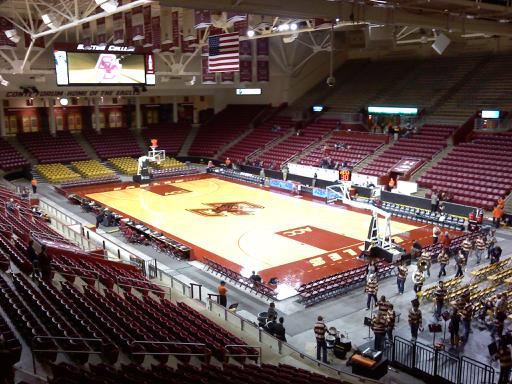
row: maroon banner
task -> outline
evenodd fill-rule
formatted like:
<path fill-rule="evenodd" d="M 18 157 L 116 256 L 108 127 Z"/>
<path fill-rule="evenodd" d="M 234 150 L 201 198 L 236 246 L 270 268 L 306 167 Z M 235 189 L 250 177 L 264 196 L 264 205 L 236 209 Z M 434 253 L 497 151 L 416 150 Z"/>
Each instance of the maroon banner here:
<path fill-rule="evenodd" d="M 195 10 L 194 13 L 195 20 L 194 27 L 196 29 L 200 29 L 209 27 L 211 24 L 211 14 L 209 10 Z"/>
<path fill-rule="evenodd" d="M 265 38 L 261 39 L 257 39 L 256 42 L 256 46 L 257 56 L 264 56 L 268 57 L 269 55 L 269 39 Z"/>
<path fill-rule="evenodd" d="M 179 47 L 180 45 L 180 32 L 179 19 L 179 15 L 178 11 L 173 11 L 171 15 L 171 23 L 172 25 L 171 29 L 172 35 L 172 42 L 174 47 Z"/>
<path fill-rule="evenodd" d="M 152 17 L 152 21 L 151 23 L 152 29 L 153 47 L 153 51 L 160 51 L 161 49 L 161 35 L 160 20 L 160 16 L 154 16 L 156 17 Z"/>
<path fill-rule="evenodd" d="M 234 32 L 239 32 L 240 36 L 244 36 L 247 35 L 248 28 L 249 28 L 248 20 L 246 17 L 246 19 L 241 21 L 237 21 L 233 23 L 233 28 Z"/>
<path fill-rule="evenodd" d="M 248 60 L 244 60 L 243 62 L 241 59 L 240 64 L 240 68 L 239 75 L 240 79 L 239 80 L 241 83 L 246 82 L 252 82 L 252 61 Z"/>
<path fill-rule="evenodd" d="M 201 58 L 202 68 L 202 83 L 205 84 L 216 84 L 216 73 L 209 73 L 208 70 L 208 57 L 203 57 Z"/>
<path fill-rule="evenodd" d="M 227 84 L 231 84 L 234 83 L 234 72 L 222 72 L 221 75 L 221 83 Z"/>
<path fill-rule="evenodd" d="M 14 25 L 8 20 L 4 17 L 0 17 L 0 48 L 5 47 L 16 47 L 16 43 L 12 42 L 5 34 L 5 31 L 15 29 Z"/>
<path fill-rule="evenodd" d="M 143 7 L 137 7 L 131 10 L 132 16 L 131 20 L 132 26 L 132 32 L 131 36 L 133 41 L 143 40 L 144 38 L 144 22 Z"/>
<path fill-rule="evenodd" d="M 90 23 L 87 22 L 87 23 L 82 24 L 82 41 L 84 45 L 90 45 L 92 42 L 91 34 Z"/>
<path fill-rule="evenodd" d="M 196 45 L 198 44 L 198 40 L 197 38 L 190 40 L 184 40 L 182 37 L 181 44 L 181 51 L 184 53 L 192 53 L 194 52 L 196 48 L 192 45 Z"/>
<path fill-rule="evenodd" d="M 241 57 L 245 56 L 248 57 L 252 56 L 252 42 L 248 40 L 241 40 L 239 46 L 239 52 Z"/>
<path fill-rule="evenodd" d="M 269 82 L 269 61 L 267 60 L 258 60 L 257 63 L 257 81 L 260 82 Z"/>
<path fill-rule="evenodd" d="M 118 13 L 113 15 L 113 43 L 116 44 L 122 44 L 124 41 L 124 28 L 123 15 L 122 13 Z"/>
<path fill-rule="evenodd" d="M 97 34 L 96 41 L 98 43 L 106 43 L 107 39 L 106 34 L 105 22 L 105 18 L 101 18 L 96 21 L 96 30 Z"/>
<path fill-rule="evenodd" d="M 143 9 L 143 15 L 144 37 L 144 46 L 146 47 L 150 47 L 153 45 L 152 26 L 151 21 L 152 23 L 151 12 L 151 6 L 145 6 Z"/>
<path fill-rule="evenodd" d="M 125 43 L 128 44 L 133 44 L 133 40 L 132 38 L 133 34 L 132 27 L 132 13 L 127 11 L 124 15 L 125 23 Z"/>

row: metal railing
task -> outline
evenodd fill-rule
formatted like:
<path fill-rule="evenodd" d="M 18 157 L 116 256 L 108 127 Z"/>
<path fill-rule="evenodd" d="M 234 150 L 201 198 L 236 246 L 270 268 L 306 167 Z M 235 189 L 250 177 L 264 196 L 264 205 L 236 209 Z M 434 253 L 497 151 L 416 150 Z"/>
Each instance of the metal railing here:
<path fill-rule="evenodd" d="M 193 353 L 171 352 L 133 352 L 132 355 L 161 355 L 184 356 L 201 356 L 208 357 L 210 354 L 208 349 L 208 352 L 200 353 Z M 193 343 L 175 342 L 149 341 L 143 340 L 141 341 L 133 341 L 132 344 L 143 344 L 141 345 L 148 344 L 168 345 L 183 346 L 197 346 L 207 348 L 206 344 L 202 343 Z"/>
<path fill-rule="evenodd" d="M 259 353 L 255 354 L 229 354 L 229 353 L 224 356 L 228 357 L 248 357 L 248 358 L 252 357 L 256 357 L 257 359 L 257 363 L 261 364 L 262 362 L 262 348 L 261 346 L 241 345 L 229 344 L 231 345 L 226 345 L 225 348 L 227 349 L 231 347 L 244 348 L 253 348 L 259 350 Z"/>
<path fill-rule="evenodd" d="M 115 281 L 117 288 L 118 293 L 120 293 L 120 289 L 131 288 L 138 290 L 146 291 L 150 292 L 154 292 L 158 295 L 164 294 L 164 299 L 168 293 L 169 300 L 171 300 L 172 294 L 172 287 L 162 284 L 156 283 L 152 281 L 145 280 L 125 277 L 116 277 Z M 123 283 L 122 280 L 137 281 L 146 284 L 151 284 L 159 287 L 166 288 L 163 290 L 157 290 L 152 288 L 148 288 L 135 285 L 131 285 L 126 283 Z"/>
<path fill-rule="evenodd" d="M 36 372 L 36 365 L 35 352 L 45 352 L 52 353 L 85 354 L 102 354 L 104 351 L 84 350 L 70 350 L 59 348 L 55 349 L 32 349 L 32 358 L 33 372 L 35 376 Z M 48 336 L 37 336 L 37 335 L 32 338 L 32 346 L 36 340 L 46 339 L 51 340 L 56 340 L 79 341 L 101 342 L 104 340 L 97 338 L 90 338 L 70 337 Z"/>
<path fill-rule="evenodd" d="M 495 374 L 494 369 L 490 366 L 466 357 L 454 355 L 448 352 L 417 342 L 411 342 L 395 335 L 394 342 L 391 346 L 392 350 L 391 356 L 391 364 L 408 372 L 414 376 L 425 379 L 427 377 L 436 382 L 440 382 L 458 384 L 471 384 L 494 383 Z"/>
<path fill-rule="evenodd" d="M 334 375 L 341 378 L 347 383 L 356 384 L 366 383 L 371 384 L 378 384 L 379 381 L 358 376 L 344 370 L 339 369 L 328 364 L 322 362 L 287 343 L 277 338 L 263 330 L 255 323 L 247 320 L 215 302 L 215 300 L 208 299 L 206 309 L 220 317 L 229 323 L 239 327 L 239 330 L 248 336 L 257 338 L 259 342 L 265 345 L 280 355 L 295 355 L 305 362 L 313 365 L 324 370 L 324 374 Z"/>

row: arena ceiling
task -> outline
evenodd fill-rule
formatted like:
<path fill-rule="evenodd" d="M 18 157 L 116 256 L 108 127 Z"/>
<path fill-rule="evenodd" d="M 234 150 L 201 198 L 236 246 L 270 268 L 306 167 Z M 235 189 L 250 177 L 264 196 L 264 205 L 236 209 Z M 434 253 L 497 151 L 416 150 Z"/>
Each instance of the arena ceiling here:
<path fill-rule="evenodd" d="M 336 32 L 359 30 L 364 31 L 383 29 L 391 46 L 432 42 L 441 33 L 449 34 L 451 39 L 466 39 L 496 37 L 512 38 L 512 10 L 511 1 L 429 0 L 362 0 L 358 1 L 334 0 L 165 0 L 158 1 L 140 0 L 3 0 L 0 9 L 0 38 L 11 29 L 16 36 L 5 44 L 0 41 L 0 75 L 12 74 L 33 76 L 54 74 L 51 51 L 47 49 L 57 42 L 81 42 L 86 32 L 84 26 L 88 25 L 88 35 L 93 38 L 97 37 L 98 20 L 106 20 L 103 27 L 108 39 L 106 43 L 112 43 L 112 17 L 116 14 L 129 12 L 137 8 L 151 6 L 152 15 L 158 15 L 163 22 L 168 19 L 171 11 L 179 10 L 181 26 L 186 26 L 185 18 L 193 25 L 194 10 L 228 11 L 248 15 L 249 28 L 257 32 L 253 39 L 281 36 L 272 40 L 271 55 L 283 72 L 294 73 L 315 54 L 326 52 L 330 49 L 329 31 L 333 25 Z M 177 48 L 164 52 L 155 50 L 158 60 L 157 75 L 168 80 L 183 77 L 190 82 L 195 75 L 200 75 L 199 66 L 200 51 L 205 42 L 204 38 L 197 41 L 195 51 L 186 53 Z M 293 23 L 299 25 L 297 31 L 281 30 L 280 25 L 288 26 Z M 195 34 L 193 26 L 181 29 L 180 34 Z M 233 23 L 220 23 L 220 29 L 231 30 Z M 294 56 L 296 62 L 287 62 L 288 58 Z M 36 43 L 43 40 L 43 48 Z"/>

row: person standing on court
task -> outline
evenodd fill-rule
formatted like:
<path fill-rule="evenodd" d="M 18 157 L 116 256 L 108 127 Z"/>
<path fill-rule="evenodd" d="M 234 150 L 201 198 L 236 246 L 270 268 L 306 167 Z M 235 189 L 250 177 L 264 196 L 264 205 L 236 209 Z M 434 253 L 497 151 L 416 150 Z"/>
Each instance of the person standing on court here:
<path fill-rule="evenodd" d="M 433 245 L 437 244 L 439 241 L 439 237 L 441 233 L 441 229 L 437 226 L 434 226 L 433 229 L 432 241 Z"/>
<path fill-rule="evenodd" d="M 390 303 L 388 308 L 387 315 L 387 331 L 388 341 L 392 343 L 393 341 L 393 333 L 395 325 L 396 317 L 396 313 L 394 310 L 394 305 Z"/>
<path fill-rule="evenodd" d="M 470 241 L 468 237 L 466 237 L 463 241 L 461 245 L 461 247 L 462 253 L 467 262 L 471 251 L 473 249 L 473 245 L 471 241 Z"/>
<path fill-rule="evenodd" d="M 441 276 L 446 276 L 447 274 L 445 268 L 449 263 L 449 257 L 447 253 L 443 250 L 441 250 L 438 256 L 438 260 L 440 267 L 438 277 L 440 280 Z"/>
<path fill-rule="evenodd" d="M 411 330 L 411 335 L 413 343 L 417 340 L 418 332 L 422 325 L 422 313 L 419 307 L 420 304 L 418 299 L 414 299 L 412 302 L 412 307 L 409 311 L 408 318 L 409 325 Z"/>
<path fill-rule="evenodd" d="M 500 363 L 500 374 L 498 384 L 508 384 L 509 380 L 510 372 L 512 368 L 512 356 L 509 345 L 505 339 L 501 338 L 498 345 L 497 357 Z"/>
<path fill-rule="evenodd" d="M 226 287 L 225 286 L 225 281 L 221 281 L 218 287 L 219 303 L 221 305 L 224 307 L 228 306 L 227 305 L 227 293 L 228 291 Z"/>
<path fill-rule="evenodd" d="M 288 174 L 289 170 L 288 171 L 288 166 L 285 164 L 282 169 L 282 173 L 283 181 L 287 181 Z"/>
<path fill-rule="evenodd" d="M 312 188 L 315 188 L 316 187 L 317 177 L 317 173 L 314 173 L 314 175 L 312 179 Z"/>
<path fill-rule="evenodd" d="M 327 331 L 327 327 L 324 321 L 322 316 L 318 316 L 317 321 L 314 327 L 314 332 L 316 337 L 317 345 L 317 360 L 321 360 L 328 365 L 327 356 L 327 346 L 325 338 L 325 335 Z"/>
<path fill-rule="evenodd" d="M 450 343 L 452 347 L 453 348 L 457 348 L 459 343 L 459 332 L 461 319 L 459 314 L 456 308 L 454 308 L 451 315 L 450 321 L 448 327 L 450 334 Z"/>
<path fill-rule="evenodd" d="M 385 337 L 387 329 L 387 313 L 379 311 L 376 316 L 372 319 L 372 323 L 371 327 L 374 333 L 375 338 L 374 345 L 374 349 L 378 351 L 382 351 Z"/>
<path fill-rule="evenodd" d="M 457 271 L 456 272 L 455 277 L 462 277 L 463 275 L 463 269 L 465 265 L 465 258 L 461 251 L 460 251 L 457 257 L 456 262 Z"/>
<path fill-rule="evenodd" d="M 438 286 L 434 293 L 435 301 L 436 305 L 435 316 L 438 321 L 439 321 L 441 316 L 443 305 L 444 305 L 444 301 L 447 295 L 447 291 L 444 285 L 443 281 L 439 281 Z"/>
<path fill-rule="evenodd" d="M 430 277 L 431 259 L 432 259 L 431 254 L 429 251 L 423 251 L 420 257 L 419 262 L 423 264 L 424 266 L 427 277 Z"/>
<path fill-rule="evenodd" d="M 37 192 L 37 188 L 38 182 L 35 178 L 34 176 L 31 181 L 32 190 L 35 195 Z"/>
<path fill-rule="evenodd" d="M 439 202 L 439 196 L 436 191 L 432 191 L 431 196 L 431 212 L 436 212 L 438 208 Z"/>
<path fill-rule="evenodd" d="M 462 315 L 462 320 L 464 327 L 464 334 L 463 339 L 464 343 L 466 343 L 469 337 L 469 335 L 471 331 L 471 322 L 473 315 L 474 308 L 469 299 L 470 298 L 466 298 L 464 308 L 461 315 Z"/>
<path fill-rule="evenodd" d="M 374 306 L 377 302 L 378 282 L 375 274 L 370 274 L 369 278 L 365 287 L 365 293 L 367 293 L 367 310 L 369 310 L 373 299 Z"/>
<path fill-rule="evenodd" d="M 487 246 L 485 241 L 484 236 L 479 236 L 476 241 L 475 244 L 476 263 L 478 264 L 481 262 L 482 256 L 486 250 Z"/>
<path fill-rule="evenodd" d="M 405 283 L 408 273 L 408 269 L 404 261 L 402 261 L 398 267 L 397 282 L 398 290 L 398 292 L 401 296 L 404 292 Z"/>

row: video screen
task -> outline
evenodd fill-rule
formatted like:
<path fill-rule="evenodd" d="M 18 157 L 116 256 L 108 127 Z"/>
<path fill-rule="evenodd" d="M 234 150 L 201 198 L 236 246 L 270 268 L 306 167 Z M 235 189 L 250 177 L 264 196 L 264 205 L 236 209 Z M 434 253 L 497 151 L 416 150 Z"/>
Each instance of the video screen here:
<path fill-rule="evenodd" d="M 85 53 L 75 52 L 67 52 L 68 84 L 146 84 L 145 61 L 145 55 L 117 53 L 101 53 L 89 52 Z"/>

